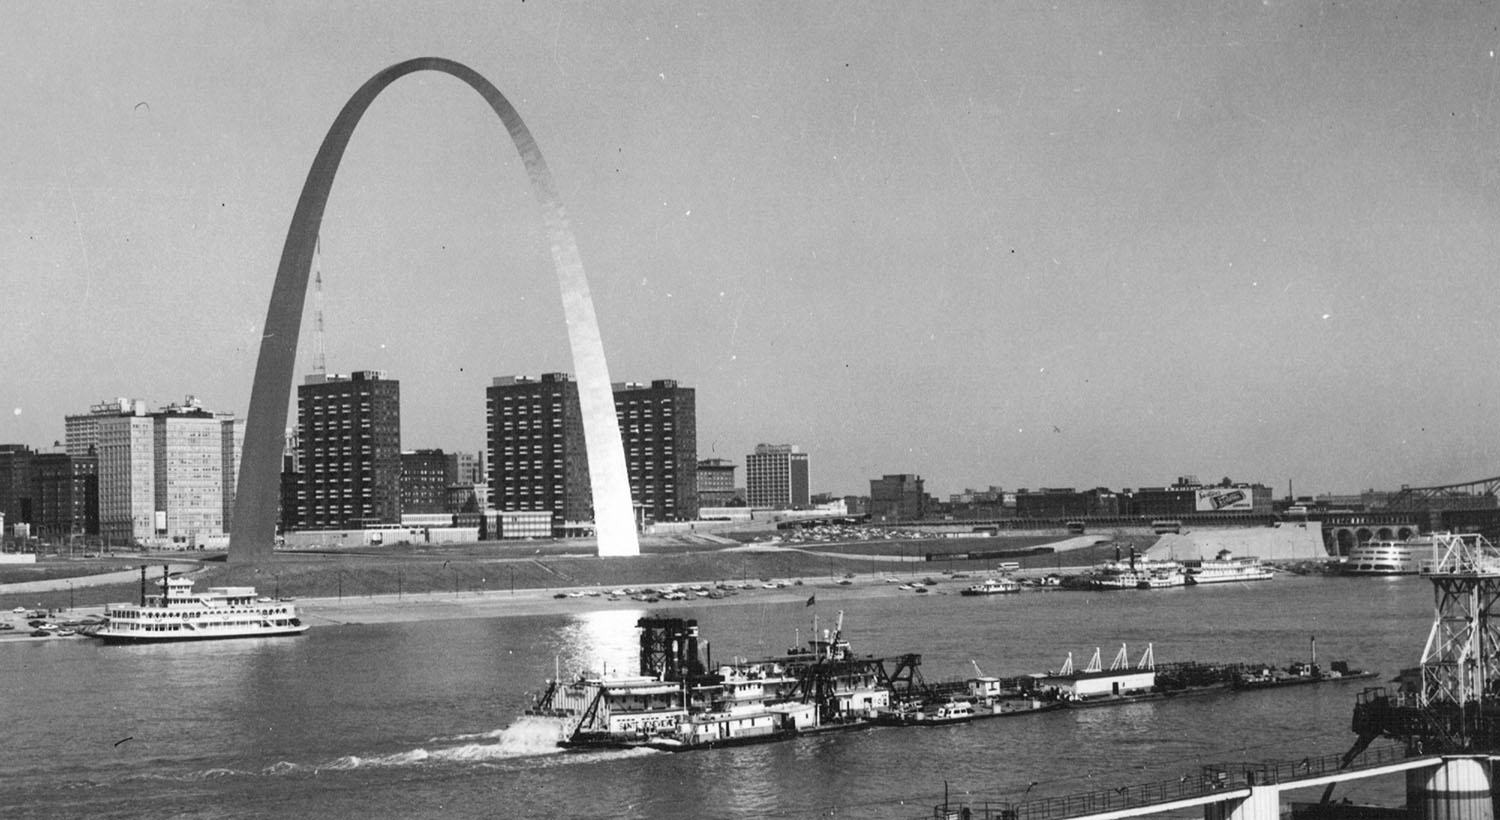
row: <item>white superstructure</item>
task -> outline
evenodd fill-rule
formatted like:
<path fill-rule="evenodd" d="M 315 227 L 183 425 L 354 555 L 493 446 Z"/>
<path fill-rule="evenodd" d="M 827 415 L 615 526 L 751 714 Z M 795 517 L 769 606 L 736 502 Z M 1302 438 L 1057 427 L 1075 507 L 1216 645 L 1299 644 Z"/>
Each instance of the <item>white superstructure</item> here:
<path fill-rule="evenodd" d="M 1188 585 L 1195 585 L 1260 580 L 1270 580 L 1273 576 L 1272 570 L 1261 563 L 1259 559 L 1254 557 L 1232 557 L 1228 550 L 1221 550 L 1214 559 L 1185 562 Z"/>
<path fill-rule="evenodd" d="M 1423 563 L 1434 560 L 1434 551 L 1432 538 L 1401 542 L 1393 541 L 1374 541 L 1354 547 L 1342 567 L 1343 571 L 1350 574 L 1367 575 L 1385 575 L 1416 574 L 1423 570 Z"/>
<path fill-rule="evenodd" d="M 143 604 L 119 603 L 107 604 L 105 611 L 106 624 L 93 634 L 110 642 L 159 642 L 300 634 L 309 628 L 297 617 L 295 605 L 290 602 L 259 597 L 254 587 L 211 587 L 204 593 L 193 593 L 191 580 L 179 577 L 167 577 L 163 594 L 146 596 Z"/>
<path fill-rule="evenodd" d="M 1151 560 L 1132 557 L 1129 562 L 1115 561 L 1095 566 L 1090 576 L 1091 586 L 1102 589 L 1153 589 L 1184 586 L 1186 582 L 1182 564 L 1175 561 Z"/>

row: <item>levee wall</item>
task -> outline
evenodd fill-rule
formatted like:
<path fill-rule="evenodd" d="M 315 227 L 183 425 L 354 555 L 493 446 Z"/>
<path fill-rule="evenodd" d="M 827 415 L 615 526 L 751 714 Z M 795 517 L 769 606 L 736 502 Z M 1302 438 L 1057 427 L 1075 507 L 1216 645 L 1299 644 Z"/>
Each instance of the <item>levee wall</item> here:
<path fill-rule="evenodd" d="M 1256 557 L 1266 561 L 1320 561 L 1329 558 L 1322 539 L 1321 526 L 1316 522 L 1304 523 L 1298 522 L 1269 527 L 1226 529 L 1196 529 L 1179 534 L 1165 534 L 1145 553 L 1149 559 L 1191 560 L 1212 559 L 1221 551 L 1228 550 L 1234 557 Z"/>

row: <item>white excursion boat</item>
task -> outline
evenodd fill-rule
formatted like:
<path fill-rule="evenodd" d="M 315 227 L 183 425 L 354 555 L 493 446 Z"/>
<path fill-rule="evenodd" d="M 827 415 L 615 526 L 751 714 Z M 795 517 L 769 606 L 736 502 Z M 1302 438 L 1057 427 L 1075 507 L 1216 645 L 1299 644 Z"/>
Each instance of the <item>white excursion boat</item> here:
<path fill-rule="evenodd" d="M 1194 585 L 1262 580 L 1270 580 L 1273 576 L 1272 570 L 1264 565 L 1255 557 L 1232 557 L 1228 550 L 1221 550 L 1214 559 L 1207 559 L 1185 562 L 1186 584 Z"/>
<path fill-rule="evenodd" d="M 1423 570 L 1423 564 L 1435 558 L 1433 541 L 1430 537 L 1405 541 L 1374 541 L 1354 547 L 1341 567 L 1344 573 L 1358 575 L 1390 575 L 1417 574 Z"/>
<path fill-rule="evenodd" d="M 91 634 L 108 642 L 158 642 L 290 635 L 304 633 L 309 627 L 298 618 L 294 603 L 258 596 L 254 587 L 211 587 L 204 593 L 193 593 L 191 580 L 180 577 L 166 577 L 162 595 L 143 595 L 142 604 L 112 603 L 105 607 L 106 623 Z"/>
<path fill-rule="evenodd" d="M 1012 593 L 1022 591 L 1022 584 L 1010 578 L 1003 578 L 987 577 L 982 581 L 963 589 L 960 594 L 966 596 L 981 596 Z"/>
<path fill-rule="evenodd" d="M 1128 563 L 1117 561 L 1096 566 L 1091 576 L 1091 586 L 1102 589 L 1152 589 L 1184 586 L 1186 582 L 1183 566 L 1175 561 L 1148 560 L 1132 557 Z"/>

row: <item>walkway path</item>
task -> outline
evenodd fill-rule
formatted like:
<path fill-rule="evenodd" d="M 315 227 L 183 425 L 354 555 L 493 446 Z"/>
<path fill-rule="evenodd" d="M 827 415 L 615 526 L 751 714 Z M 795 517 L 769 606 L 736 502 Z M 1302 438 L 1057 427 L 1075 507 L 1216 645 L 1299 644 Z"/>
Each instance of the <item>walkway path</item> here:
<path fill-rule="evenodd" d="M 140 570 L 126 570 L 99 574 L 6 584 L 0 584 L 0 594 L 59 591 L 74 588 L 101 586 L 133 582 L 140 578 Z M 202 567 L 198 564 L 171 564 L 169 571 L 173 573 L 190 572 Z M 148 571 L 148 584 L 160 580 L 160 567 Z"/>

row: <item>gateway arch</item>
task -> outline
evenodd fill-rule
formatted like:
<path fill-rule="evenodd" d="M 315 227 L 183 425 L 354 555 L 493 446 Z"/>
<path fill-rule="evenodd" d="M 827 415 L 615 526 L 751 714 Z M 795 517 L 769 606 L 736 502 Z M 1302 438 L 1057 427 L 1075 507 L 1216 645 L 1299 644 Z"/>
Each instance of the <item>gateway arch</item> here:
<path fill-rule="evenodd" d="M 344 105 L 319 148 L 298 201 L 284 245 L 264 327 L 248 413 L 230 537 L 229 561 L 259 562 L 271 559 L 278 510 L 281 457 L 297 346 L 315 245 L 334 176 L 356 125 L 375 98 L 395 80 L 417 71 L 438 71 L 460 79 L 482 96 L 503 123 L 527 170 L 542 213 L 561 292 L 582 411 L 600 555 L 636 555 L 639 551 L 630 491 L 609 376 L 590 291 L 575 240 L 549 170 L 533 138 L 516 110 L 494 85 L 465 65 L 442 58 L 418 58 L 393 65 L 372 76 Z"/>

